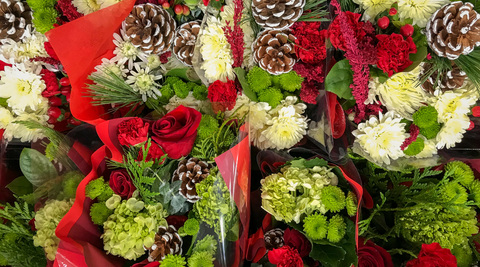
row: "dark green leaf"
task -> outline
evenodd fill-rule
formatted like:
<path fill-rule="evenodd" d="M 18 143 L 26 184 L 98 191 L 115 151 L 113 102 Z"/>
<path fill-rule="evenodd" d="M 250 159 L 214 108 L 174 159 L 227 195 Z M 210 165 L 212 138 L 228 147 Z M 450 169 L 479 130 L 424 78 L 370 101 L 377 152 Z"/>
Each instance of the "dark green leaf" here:
<path fill-rule="evenodd" d="M 48 158 L 41 153 L 35 150 L 27 148 L 24 148 L 20 156 L 20 167 L 26 179 L 35 187 L 39 187 L 48 181 L 58 176 L 57 172 L 53 164 L 49 160 Z"/>
<path fill-rule="evenodd" d="M 353 100 L 354 98 L 350 86 L 353 82 L 353 72 L 347 58 L 336 63 L 330 71 L 326 77 L 325 82 L 325 89 L 330 92 L 335 93 L 339 97 L 344 99 Z"/>
<path fill-rule="evenodd" d="M 200 82 L 200 80 L 193 69 L 186 67 L 188 68 L 174 69 L 171 70 L 166 73 L 166 76 L 173 76 L 181 78 L 188 81 L 194 82 L 199 84 Z"/>
<path fill-rule="evenodd" d="M 8 107 L 7 100 L 9 98 L 0 98 L 0 106 L 5 107 L 5 108 Z"/>
<path fill-rule="evenodd" d="M 337 267 L 340 266 L 340 262 L 344 260 L 345 258 L 346 252 L 343 248 L 329 245 L 312 244 L 312 250 L 309 255 L 312 258 L 319 261 L 325 266 Z"/>
<path fill-rule="evenodd" d="M 378 77 L 380 83 L 384 83 L 387 79 L 388 81 L 388 74 L 383 72 L 384 71 L 377 68 L 371 68 L 370 71 L 371 76 L 374 77 Z"/>
<path fill-rule="evenodd" d="M 245 78 L 246 74 L 246 71 L 242 68 L 238 67 L 234 69 L 234 71 L 242 87 L 243 91 L 243 93 L 253 101 L 258 101 L 257 98 L 256 94 L 251 90 L 249 85 Z"/>
<path fill-rule="evenodd" d="M 33 193 L 33 185 L 24 177 L 26 176 L 20 176 L 7 185 L 6 187 L 15 194 L 19 196 L 22 196 Z"/>
<path fill-rule="evenodd" d="M 403 72 L 409 72 L 416 68 L 426 57 L 428 53 L 427 47 L 426 46 L 422 46 L 422 47 L 417 48 L 417 53 L 413 54 L 410 54 L 409 58 L 413 63 L 404 70 Z"/>

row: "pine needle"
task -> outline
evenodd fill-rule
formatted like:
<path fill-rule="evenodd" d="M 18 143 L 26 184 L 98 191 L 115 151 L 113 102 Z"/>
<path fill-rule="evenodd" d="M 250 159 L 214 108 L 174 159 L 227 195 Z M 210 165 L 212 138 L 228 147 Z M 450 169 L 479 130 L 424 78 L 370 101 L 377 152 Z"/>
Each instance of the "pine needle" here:
<path fill-rule="evenodd" d="M 329 21 L 326 17 L 328 14 L 325 3 L 326 3 L 326 0 L 307 0 L 303 9 L 304 11 L 303 15 L 297 20 L 300 21 L 312 22 L 317 21 Z M 305 12 L 308 11 L 310 12 Z"/>
<path fill-rule="evenodd" d="M 476 86 L 477 90 L 480 90 L 480 49 L 479 47 L 475 47 L 475 48 L 470 54 L 466 55 L 460 55 L 458 59 L 454 60 L 455 64 L 463 71 L 467 74 L 467 76 L 474 84 Z"/>

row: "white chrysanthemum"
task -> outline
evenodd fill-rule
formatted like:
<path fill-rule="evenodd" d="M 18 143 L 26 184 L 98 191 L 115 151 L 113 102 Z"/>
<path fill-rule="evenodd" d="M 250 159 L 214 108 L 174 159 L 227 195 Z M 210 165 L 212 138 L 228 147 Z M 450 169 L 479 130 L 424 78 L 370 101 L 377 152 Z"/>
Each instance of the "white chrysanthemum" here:
<path fill-rule="evenodd" d="M 421 68 L 420 66 L 409 72 L 402 72 L 395 74 L 383 83 L 370 82 L 368 86 L 377 86 L 373 88 L 370 88 L 369 95 L 369 100 L 371 100 L 371 94 L 374 94 L 378 96 L 381 103 L 390 111 L 394 111 L 404 118 L 411 120 L 414 113 L 426 102 L 424 90 L 419 86 L 418 81 Z"/>
<path fill-rule="evenodd" d="M 444 93 L 433 99 L 434 103 L 433 104 L 438 113 L 438 123 L 445 123 L 451 119 L 466 116 L 470 111 L 471 106 L 475 105 L 478 98 L 476 94 L 474 93 L 463 90 L 451 90 Z"/>
<path fill-rule="evenodd" d="M 382 162 L 388 165 L 391 159 L 395 160 L 405 155 L 400 148 L 403 143 L 408 136 L 405 132 L 405 123 L 400 122 L 402 118 L 393 111 L 390 111 L 385 114 L 379 113 L 379 117 L 373 116 L 364 123 L 360 123 L 357 130 L 355 130 L 351 133 L 356 137 L 354 144 L 356 144 L 377 162 Z"/>
<path fill-rule="evenodd" d="M 0 129 L 5 129 L 14 119 L 13 115 L 10 110 L 7 109 L 3 107 L 0 107 Z"/>
<path fill-rule="evenodd" d="M 193 92 L 191 91 L 190 91 L 186 98 L 182 99 L 183 98 L 180 98 L 176 95 L 171 98 L 170 98 L 169 102 L 165 107 L 168 113 L 175 109 L 181 105 L 185 106 L 186 107 L 192 108 L 202 113 L 203 114 L 212 114 L 212 111 L 210 103 L 208 100 L 198 100 L 193 96 Z"/>
<path fill-rule="evenodd" d="M 249 107 L 251 104 L 255 104 L 256 103 L 252 101 L 244 94 L 238 94 L 236 99 L 234 108 L 231 110 L 226 110 L 224 115 L 228 118 L 235 114 L 236 117 L 242 117 L 249 112 Z"/>
<path fill-rule="evenodd" d="M 96 71 L 100 73 L 105 74 L 108 72 L 112 72 L 119 77 L 126 77 L 129 70 L 128 71 L 125 67 L 126 58 L 119 61 L 116 59 L 112 59 L 102 58 L 102 62 L 101 65 L 97 65 L 95 68 Z"/>
<path fill-rule="evenodd" d="M 422 138 L 424 141 L 424 149 L 418 154 L 413 157 L 417 158 L 429 158 L 437 154 L 438 153 L 435 140 L 428 140 L 422 135 L 420 135 L 416 138 Z"/>
<path fill-rule="evenodd" d="M 455 144 L 461 142 L 463 135 L 470 126 L 470 119 L 466 115 L 460 116 L 455 118 L 449 119 L 442 127 L 436 137 L 437 145 L 435 146 L 439 149 L 446 147 L 447 149 L 455 146 Z"/>
<path fill-rule="evenodd" d="M 395 1 L 393 0 L 354 0 L 354 2 L 360 5 L 365 11 L 363 16 L 363 20 L 368 20 L 374 23 L 373 19 L 374 21 L 375 16 L 384 11 L 385 10 L 389 9 L 391 6 Z"/>
<path fill-rule="evenodd" d="M 135 60 L 138 58 L 145 61 L 146 55 L 141 49 L 136 47 L 129 39 L 126 35 L 125 30 L 125 23 L 123 23 L 120 31 L 121 35 L 114 33 L 114 38 L 113 42 L 116 47 L 113 52 L 116 56 L 112 59 L 115 60 L 120 61 L 124 59 L 128 62 L 128 69 L 132 71 Z"/>
<path fill-rule="evenodd" d="M 99 0 L 97 1 L 100 6 L 100 9 L 104 9 L 105 8 L 113 5 L 118 3 L 122 1 L 123 0 Z"/>
<path fill-rule="evenodd" d="M 201 69 L 205 71 L 205 76 L 209 82 L 213 82 L 220 79 L 222 82 L 226 82 L 227 78 L 232 80 L 235 76 L 232 65 L 234 63 L 231 52 L 230 44 L 229 44 L 219 21 L 213 17 L 210 17 L 207 23 L 208 26 L 205 29 L 200 38 L 201 45 L 200 52 L 204 61 L 201 66 Z"/>
<path fill-rule="evenodd" d="M 0 98 L 7 98 L 7 103 L 14 113 L 19 114 L 28 110 L 26 109 L 28 108 L 33 111 L 36 111 L 38 107 L 47 102 L 48 100 L 41 95 L 46 86 L 40 75 L 26 71 L 24 64 L 19 64 L 11 67 L 5 67 L 4 71 L 0 72 Z"/>
<path fill-rule="evenodd" d="M 37 57 L 49 57 L 49 56 L 44 47 L 44 43 L 48 41 L 45 35 L 35 31 L 31 30 L 30 26 L 28 26 L 25 31 L 22 41 L 16 42 L 11 39 L 2 39 L 0 49 L 0 60 L 12 64 L 18 63 L 33 64 L 41 64 L 38 62 L 30 62 L 30 59 Z"/>
<path fill-rule="evenodd" d="M 73 0 L 72 3 L 76 8 L 78 12 L 83 14 L 86 15 L 94 12 L 100 10 L 100 5 L 98 0 Z"/>
<path fill-rule="evenodd" d="M 132 89 L 136 92 L 138 92 L 142 95 L 142 99 L 145 103 L 147 100 L 147 96 L 152 98 L 157 99 L 157 97 L 162 95 L 158 88 L 162 86 L 155 82 L 163 77 L 162 75 L 156 75 L 150 71 L 149 67 L 141 67 L 140 64 L 134 64 L 135 69 L 136 71 L 132 70 L 127 78 L 126 83 L 131 85 Z"/>
<path fill-rule="evenodd" d="M 53 128 L 53 125 L 49 125 L 47 122 L 49 117 L 48 115 L 38 115 L 30 113 L 24 113 L 16 117 L 12 122 L 8 124 L 6 128 L 3 136 L 7 141 L 11 141 L 14 138 L 18 138 L 22 142 L 34 142 L 45 137 L 43 131 L 39 129 L 30 129 L 20 124 L 14 122 L 21 121 L 31 121 L 39 123 L 42 125 L 47 126 Z"/>
<path fill-rule="evenodd" d="M 448 0 L 398 0 L 398 14 L 401 20 L 409 19 L 413 19 L 413 24 L 423 28 L 425 27 L 427 22 L 434 12 L 441 8 L 445 4 L 451 2 Z"/>

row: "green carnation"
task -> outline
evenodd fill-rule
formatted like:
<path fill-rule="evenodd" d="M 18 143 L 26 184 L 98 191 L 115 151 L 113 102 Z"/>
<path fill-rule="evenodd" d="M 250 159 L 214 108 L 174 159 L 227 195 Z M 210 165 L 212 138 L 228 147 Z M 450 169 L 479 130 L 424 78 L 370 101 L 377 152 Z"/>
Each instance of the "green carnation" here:
<path fill-rule="evenodd" d="M 458 244 L 453 247 L 453 249 L 451 249 L 451 253 L 456 257 L 457 261 L 457 267 L 468 267 L 472 266 L 473 257 L 473 253 L 468 243 L 464 244 Z"/>
<path fill-rule="evenodd" d="M 175 82 L 172 86 L 175 93 L 179 98 L 184 99 L 187 97 L 190 91 L 186 83 L 181 80 Z"/>
<path fill-rule="evenodd" d="M 175 92 L 173 90 L 171 85 L 169 84 L 164 84 L 160 89 L 161 96 L 159 98 L 160 101 L 164 103 L 168 103 L 171 98 L 175 95 Z"/>
<path fill-rule="evenodd" d="M 0 266 L 9 266 L 9 264 L 5 258 L 0 254 Z"/>
<path fill-rule="evenodd" d="M 167 77 L 164 83 L 164 85 L 165 85 L 169 84 L 168 85 L 172 86 L 176 83 L 180 81 L 183 82 L 180 78 L 174 76 L 170 76 L 168 77 Z"/>
<path fill-rule="evenodd" d="M 97 198 L 98 201 L 102 202 L 106 202 L 114 193 L 113 191 L 107 183 L 105 184 L 105 188 L 101 195 L 100 194 Z"/>
<path fill-rule="evenodd" d="M 94 224 L 99 225 L 103 225 L 103 224 L 113 212 L 113 210 L 107 208 L 107 207 L 104 202 L 100 202 L 100 203 L 93 203 L 90 209 L 90 216 Z"/>
<path fill-rule="evenodd" d="M 191 235 L 192 236 L 198 233 L 200 226 L 199 222 L 195 218 L 191 218 L 186 221 L 183 227 L 184 229 L 184 231 L 187 235 Z"/>
<path fill-rule="evenodd" d="M 103 177 L 100 177 L 96 179 L 89 182 L 86 187 L 85 192 L 86 196 L 92 199 L 92 200 L 96 198 L 102 194 L 105 190 L 106 189 L 106 185 L 104 180 Z"/>
<path fill-rule="evenodd" d="M 34 16 L 32 21 L 34 25 L 36 30 L 43 34 L 50 30 L 54 28 L 53 24 L 58 23 L 56 19 L 59 15 L 55 8 L 51 7 L 47 7 L 43 8 L 34 10 Z"/>
<path fill-rule="evenodd" d="M 267 103 L 273 108 L 280 104 L 283 99 L 283 95 L 280 90 L 280 89 L 272 87 L 266 89 L 258 94 L 258 100 L 261 102 L 265 102 Z"/>
<path fill-rule="evenodd" d="M 80 183 L 84 177 L 85 176 L 81 173 L 77 171 L 74 171 L 64 174 L 64 179 L 62 184 L 63 186 L 63 195 L 65 199 L 75 198 L 77 188 Z"/>
<path fill-rule="evenodd" d="M 456 181 L 460 182 L 463 186 L 468 186 L 474 181 L 475 177 L 473 171 L 468 165 L 463 162 L 459 161 L 454 161 L 445 165 L 445 171 L 448 172 L 453 172 L 452 177 Z"/>
<path fill-rule="evenodd" d="M 420 128 L 427 128 L 433 126 L 437 121 L 438 117 L 438 113 L 434 107 L 432 106 L 423 106 L 418 109 L 413 115 L 413 123 L 419 127 Z"/>
<path fill-rule="evenodd" d="M 348 192 L 346 200 L 346 209 L 349 216 L 355 216 L 357 212 L 357 211 L 358 200 L 354 192 L 350 191 L 351 192 Z"/>
<path fill-rule="evenodd" d="M 329 220 L 328 229 L 328 233 L 327 238 L 330 242 L 335 243 L 336 243 L 342 240 L 342 239 L 345 235 L 346 231 L 346 225 L 343 218 L 338 214 L 334 216 Z"/>
<path fill-rule="evenodd" d="M 327 235 L 328 226 L 327 217 L 321 214 L 313 214 L 311 215 L 310 215 L 304 219 L 304 231 L 306 234 L 306 236 L 313 240 L 319 240 L 324 239 Z"/>
<path fill-rule="evenodd" d="M 451 200 L 453 204 L 464 204 L 468 199 L 468 195 L 465 188 L 458 183 L 456 182 L 448 182 L 448 183 L 442 186 L 440 190 L 441 194 L 442 197 L 445 202 L 451 202 Z"/>
<path fill-rule="evenodd" d="M 213 117 L 209 115 L 203 115 L 200 123 L 197 130 L 197 137 L 199 140 L 203 140 L 214 134 L 219 128 L 219 124 L 216 118 Z"/>
<path fill-rule="evenodd" d="M 409 156 L 413 156 L 418 154 L 423 151 L 423 150 L 425 147 L 425 143 L 423 138 L 417 137 L 417 139 L 409 145 L 408 146 L 404 151 L 404 154 Z"/>
<path fill-rule="evenodd" d="M 469 196 L 477 205 L 480 209 L 480 181 L 478 180 L 474 180 L 469 186 L 470 195 Z"/>
<path fill-rule="evenodd" d="M 185 266 L 186 262 L 185 263 L 185 258 L 180 255 L 168 254 L 167 254 L 161 263 L 161 265 L 159 266 L 166 267 L 181 267 Z"/>
<path fill-rule="evenodd" d="M 335 186 L 327 186 L 322 189 L 321 194 L 321 200 L 327 210 L 334 212 L 338 212 L 345 208 L 345 195 L 344 193 L 339 187 Z"/>
<path fill-rule="evenodd" d="M 216 253 L 217 247 L 217 241 L 214 237 L 213 235 L 206 235 L 204 238 L 198 241 L 197 242 L 193 250 L 193 253 L 202 252 L 206 251 L 213 255 Z"/>
<path fill-rule="evenodd" d="M 301 89 L 304 78 L 300 76 L 294 71 L 290 71 L 290 72 L 279 75 L 278 76 L 278 81 L 281 88 L 287 91 L 292 92 Z"/>
<path fill-rule="evenodd" d="M 195 99 L 200 100 L 207 100 L 208 94 L 208 89 L 205 85 L 201 84 L 203 85 L 195 85 L 193 88 L 193 95 Z"/>
<path fill-rule="evenodd" d="M 46 7 L 51 7 L 53 8 L 56 4 L 58 0 L 27 0 L 27 3 L 31 8 L 33 10 L 36 12 L 37 9 L 40 9 Z"/>
<path fill-rule="evenodd" d="M 432 125 L 426 128 L 420 128 L 420 133 L 428 139 L 432 139 L 436 137 L 441 128 L 441 126 L 439 123 L 435 122 Z"/>
<path fill-rule="evenodd" d="M 213 263 L 215 259 L 212 254 L 206 251 L 202 251 L 202 252 L 193 253 L 193 254 L 188 260 L 188 266 L 191 267 L 213 267 L 214 265 Z"/>
<path fill-rule="evenodd" d="M 266 71 L 257 66 L 255 66 L 248 72 L 247 77 L 247 81 L 253 91 L 257 93 L 260 93 L 267 89 L 272 83 L 271 79 L 271 75 Z"/>

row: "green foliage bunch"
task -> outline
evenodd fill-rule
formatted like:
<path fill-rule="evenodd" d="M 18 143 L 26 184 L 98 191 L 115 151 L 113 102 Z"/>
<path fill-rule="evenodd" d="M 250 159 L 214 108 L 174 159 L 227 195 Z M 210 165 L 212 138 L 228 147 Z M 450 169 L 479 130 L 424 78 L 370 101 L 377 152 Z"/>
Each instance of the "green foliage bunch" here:
<path fill-rule="evenodd" d="M 33 23 L 37 31 L 43 34 L 50 30 L 54 28 L 53 24 L 57 23 L 56 17 L 59 17 L 59 14 L 55 8 L 55 6 L 58 0 L 27 0 L 27 4 L 29 5 L 33 12 Z"/>

